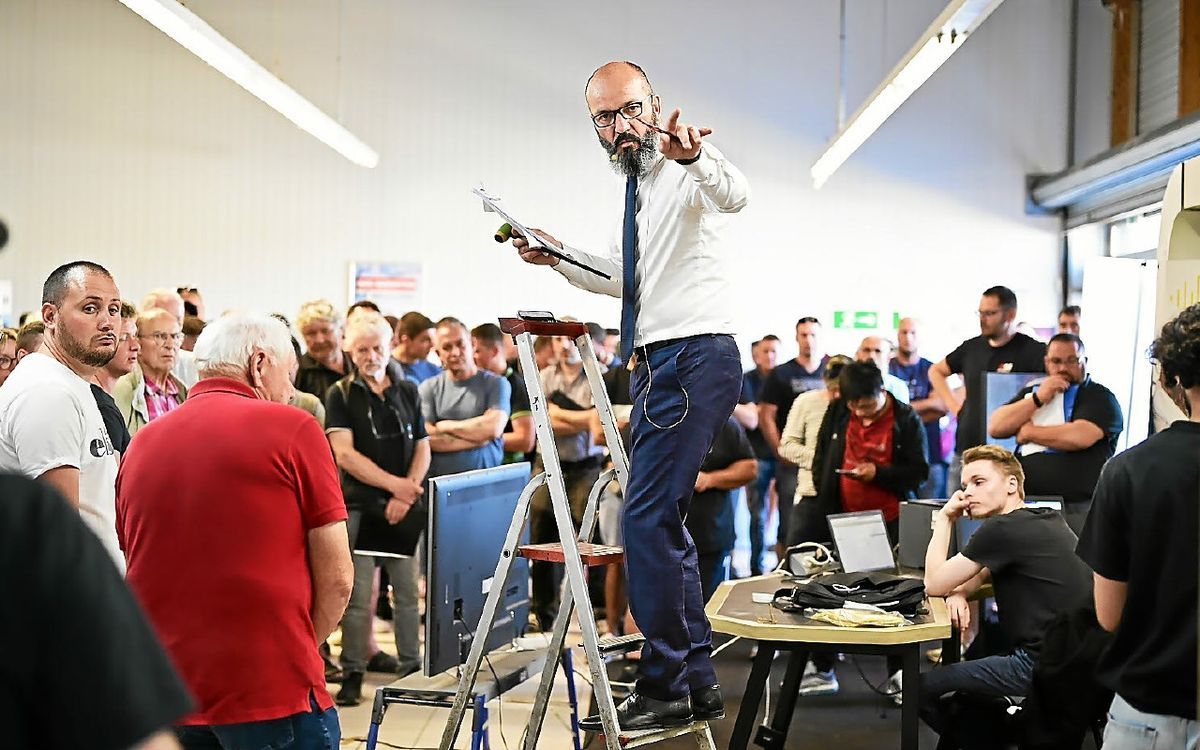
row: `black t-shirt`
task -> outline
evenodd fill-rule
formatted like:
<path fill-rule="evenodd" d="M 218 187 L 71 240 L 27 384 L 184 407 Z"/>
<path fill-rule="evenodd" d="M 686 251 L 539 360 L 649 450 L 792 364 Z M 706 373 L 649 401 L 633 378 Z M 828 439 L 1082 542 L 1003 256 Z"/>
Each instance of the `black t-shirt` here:
<path fill-rule="evenodd" d="M 504 376 L 508 381 L 511 387 L 510 404 L 511 408 L 508 420 L 504 429 L 505 433 L 513 433 L 513 418 L 527 417 L 532 415 L 531 405 L 526 385 L 523 376 L 516 370 L 510 367 Z M 505 451 L 505 463 L 524 460 L 525 456 L 521 453 L 512 453 Z"/>
<path fill-rule="evenodd" d="M 1178 422 L 1112 459 L 1103 469 L 1093 497 L 1093 504 L 1078 545 L 1078 555 L 1104 578 L 1127 583 L 1127 598 L 1113 642 L 1100 661 L 1100 680 L 1140 711 L 1196 719 L 1197 610 L 1198 530 L 1198 498 L 1200 494 L 1200 423 Z"/>
<path fill-rule="evenodd" d="M 99 386 L 91 383 L 91 389 L 98 408 L 101 414 L 104 424 L 115 450 L 124 455 L 132 437 L 127 428 L 125 419 L 112 397 Z"/>
<path fill-rule="evenodd" d="M 1018 455 L 1025 472 L 1025 490 L 1028 495 L 1059 495 L 1068 503 L 1085 502 L 1091 499 L 1095 486 L 1105 462 L 1114 455 L 1118 439 L 1123 427 L 1123 415 L 1117 399 L 1107 388 L 1087 378 L 1077 389 L 1069 421 L 1087 420 L 1104 431 L 1105 436 L 1089 448 L 1078 451 L 1044 451 L 1028 455 Z M 1020 392 L 1010 403 L 1019 402 L 1038 387 L 1033 384 Z"/>
<path fill-rule="evenodd" d="M 296 389 L 316 396 L 323 400 L 330 387 L 347 374 L 353 374 L 355 370 L 352 362 L 347 354 L 343 354 L 343 361 L 347 373 L 339 373 L 326 367 L 305 352 L 298 360 L 298 369 L 295 384 Z"/>
<path fill-rule="evenodd" d="M 695 543 L 698 552 L 726 552 L 733 548 L 735 539 L 734 520 L 734 490 L 713 489 L 693 494 L 685 524 Z M 732 416 L 721 428 L 701 467 L 701 471 L 708 472 L 722 470 L 741 460 L 756 458 L 742 426 Z"/>
<path fill-rule="evenodd" d="M 822 389 L 824 385 L 821 375 L 829 358 L 823 357 L 815 370 L 808 371 L 794 359 L 779 365 L 767 376 L 758 395 L 759 403 L 767 403 L 777 406 L 776 421 L 779 433 L 782 434 L 793 402 L 798 395 L 808 391 Z"/>
<path fill-rule="evenodd" d="M 0 743 L 9 750 L 77 750 L 125 750 L 173 724 L 193 709 L 193 703 L 142 611 L 100 542 L 65 501 L 47 486 L 22 477 L 0 476 L 0 589 L 5 601 L 0 607 L 0 642 L 10 645 L 0 662 L 0 724 L 5 738 Z"/>
<path fill-rule="evenodd" d="M 631 373 L 625 365 L 608 369 L 603 376 L 609 400 L 612 405 L 632 405 L 631 386 Z"/>
<path fill-rule="evenodd" d="M 987 414 L 985 414 L 986 393 L 985 372 L 1023 373 L 1044 373 L 1045 344 L 1021 333 L 1017 333 L 1002 347 L 992 347 L 984 336 L 979 336 L 965 341 L 945 358 L 951 372 L 961 374 L 966 388 L 966 399 L 959 415 L 956 437 L 956 450 L 959 454 L 968 449 L 985 443 Z"/>
<path fill-rule="evenodd" d="M 971 537 L 962 553 L 965 557 L 989 569 L 994 587 L 1001 625 L 1011 644 L 1033 654 L 1038 653 L 1046 627 L 1058 612 L 1084 605 L 1090 600 L 1092 588 L 1091 572 L 1073 552 L 1076 538 L 1059 511 L 1047 508 L 1022 508 L 1009 513 L 986 519 Z"/>
<path fill-rule="evenodd" d="M 757 367 L 744 373 L 739 404 L 758 403 L 765 378 Z M 756 427 L 754 430 L 747 431 L 747 436 L 757 458 L 762 459 L 769 459 L 774 458 L 774 454 L 767 442 L 760 429 Z"/>
<path fill-rule="evenodd" d="M 420 407 L 417 387 L 405 379 L 399 366 L 389 363 L 387 372 L 392 384 L 378 397 L 357 374 L 348 376 L 328 389 L 325 399 L 326 416 L 325 427 L 327 432 L 339 429 L 350 430 L 355 449 L 388 473 L 404 477 L 409 470 L 417 441 L 426 438 L 427 434 Z M 390 496 L 387 490 L 368 485 L 342 470 L 342 487 L 347 508 L 359 510 L 381 510 Z"/>

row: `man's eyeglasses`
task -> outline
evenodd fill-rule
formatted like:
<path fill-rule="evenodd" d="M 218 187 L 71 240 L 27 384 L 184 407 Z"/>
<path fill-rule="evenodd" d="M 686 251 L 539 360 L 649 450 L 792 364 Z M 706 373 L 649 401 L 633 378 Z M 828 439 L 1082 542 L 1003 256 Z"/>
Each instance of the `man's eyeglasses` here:
<path fill-rule="evenodd" d="M 139 335 L 138 338 L 143 339 L 153 339 L 158 345 L 165 345 L 169 340 L 178 345 L 182 343 L 185 335 L 181 332 L 172 334 L 163 332 L 155 332 L 157 333 L 146 335 Z"/>
<path fill-rule="evenodd" d="M 1084 359 L 1077 357 L 1070 357 L 1066 359 L 1050 358 L 1045 359 L 1047 364 L 1053 366 L 1075 366 L 1080 364 Z"/>
<path fill-rule="evenodd" d="M 618 114 L 627 121 L 637 119 L 641 116 L 643 109 L 643 101 L 637 101 L 626 104 L 618 110 L 608 110 L 599 112 L 593 115 L 591 119 L 597 129 L 602 129 L 610 127 L 615 124 L 616 118 Z"/>
<path fill-rule="evenodd" d="M 981 318 L 989 318 L 1001 314 L 1004 310 L 977 310 L 977 316 Z"/>
<path fill-rule="evenodd" d="M 0 370 L 8 370 L 12 368 L 16 364 L 17 360 L 16 357 L 0 356 Z"/>

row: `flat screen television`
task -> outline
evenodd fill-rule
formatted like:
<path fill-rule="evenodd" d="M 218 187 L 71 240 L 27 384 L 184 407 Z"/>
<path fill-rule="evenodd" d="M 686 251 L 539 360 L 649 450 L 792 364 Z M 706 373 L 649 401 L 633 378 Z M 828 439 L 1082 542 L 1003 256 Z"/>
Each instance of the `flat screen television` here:
<path fill-rule="evenodd" d="M 526 462 L 432 478 L 429 482 L 427 504 L 429 512 L 427 523 L 424 674 L 430 677 L 459 666 L 466 660 L 519 497 L 530 477 L 530 464 Z M 530 608 L 528 560 L 517 557 L 507 581 L 496 620 L 487 637 L 486 651 L 494 650 L 525 634 Z M 528 543 L 527 524 L 520 543 Z"/>

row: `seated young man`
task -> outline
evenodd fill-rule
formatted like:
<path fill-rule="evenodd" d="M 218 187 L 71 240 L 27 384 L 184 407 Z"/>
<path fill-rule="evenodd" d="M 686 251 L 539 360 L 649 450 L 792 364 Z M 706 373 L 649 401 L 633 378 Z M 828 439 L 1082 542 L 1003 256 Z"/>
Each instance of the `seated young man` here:
<path fill-rule="evenodd" d="M 969 626 L 968 596 L 990 578 L 994 586 L 1000 625 L 1013 648 L 1010 653 L 942 666 L 922 675 L 922 715 L 934 730 L 942 731 L 938 699 L 946 693 L 957 691 L 996 696 L 1025 696 L 1046 626 L 1058 611 L 1082 606 L 1090 600 L 1091 572 L 1074 553 L 1076 539 L 1058 510 L 1027 508 L 1024 504 L 1024 473 L 1015 455 L 1000 447 L 988 445 L 963 452 L 962 489 L 956 492 L 935 517 L 933 534 L 926 553 L 925 584 L 929 596 L 946 596 L 953 622 L 962 631 Z M 963 516 L 986 519 L 973 534 L 963 551 L 947 561 L 948 547 L 955 522 Z"/>

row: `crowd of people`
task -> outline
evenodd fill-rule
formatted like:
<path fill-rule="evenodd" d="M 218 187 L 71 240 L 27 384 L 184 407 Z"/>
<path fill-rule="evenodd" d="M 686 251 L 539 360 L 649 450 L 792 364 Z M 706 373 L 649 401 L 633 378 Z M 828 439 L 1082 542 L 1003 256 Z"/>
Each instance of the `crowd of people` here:
<path fill-rule="evenodd" d="M 493 322 L 470 327 L 456 317 L 386 316 L 368 299 L 342 310 L 327 300 L 305 302 L 290 323 L 285 316 L 232 313 L 208 319 L 198 289 L 155 289 L 134 306 L 102 266 L 82 261 L 56 268 L 44 282 L 42 311 L 18 330 L 0 328 L 0 470 L 40 480 L 41 488 L 14 483 L 10 494 L 34 499 L 10 510 L 28 523 L 63 523 L 45 488 L 59 493 L 92 533 L 68 532 L 87 543 L 51 545 L 43 564 L 88 583 L 76 608 L 103 597 L 102 613 L 78 611 L 115 624 L 88 629 L 97 651 L 136 655 L 137 679 L 107 678 L 110 700 L 124 702 L 107 729 L 128 746 L 149 736 L 148 746 L 217 747 L 236 739 L 264 744 L 288 732 L 340 732 L 326 681 L 341 681 L 336 704 L 357 705 L 367 670 L 406 675 L 420 668 L 418 550 L 427 512 L 422 499 L 427 478 L 525 460 L 541 470 L 529 397 L 512 342 Z M 922 686 L 930 704 L 953 689 L 1024 695 L 1047 625 L 1058 611 L 1090 600 L 1095 570 L 1098 623 L 1118 636 L 1104 664 L 1127 714 L 1195 712 L 1152 685 L 1196 644 L 1148 646 L 1168 636 L 1147 605 L 1122 619 L 1122 603 L 1160 601 L 1152 560 L 1195 561 L 1195 551 L 1149 541 L 1173 539 L 1166 504 L 1155 521 L 1131 510 L 1131 488 L 1159 483 L 1174 470 L 1151 449 L 1183 451 L 1195 437 L 1191 422 L 1172 428 L 1112 462 L 1124 419 L 1114 394 L 1088 376 L 1079 307 L 1064 308 L 1048 344 L 1019 331 L 1016 295 L 999 285 L 983 291 L 978 311 L 980 333 L 937 361 L 923 356 L 921 322 L 905 317 L 893 335 L 869 334 L 851 355 L 825 353 L 820 319 L 804 316 L 795 325 L 796 357 L 779 364 L 780 338 L 770 334 L 754 342 L 738 405 L 719 431 L 695 480 L 686 527 L 697 554 L 704 600 L 731 574 L 736 492 L 743 487 L 751 516 L 749 574 L 759 575 L 772 564 L 766 541 L 773 511 L 778 519 L 776 557 L 800 542 L 829 542 L 828 514 L 879 509 L 895 543 L 900 502 L 914 497 L 949 499 L 938 516 L 925 568 L 929 593 L 947 596 L 956 624 L 969 634 L 981 615 L 966 599 L 984 582 L 993 582 L 1010 652 L 935 670 Z M 575 340 L 542 336 L 533 348 L 575 523 L 607 461 L 605 437 Z M 1196 406 L 1197 309 L 1165 329 L 1155 351 L 1180 404 Z M 621 359 L 618 331 L 587 324 L 622 435 L 629 440 L 630 372 Z M 594 580 L 593 601 L 614 634 L 633 630 L 620 565 Z M 532 629 L 548 630 L 556 617 L 562 570 L 535 563 L 532 569 Z M 1028 373 L 1031 382 L 990 415 L 985 408 L 986 373 Z M 605 543 L 621 544 L 621 491 L 613 484 L 601 498 L 599 533 Z M 813 657 L 800 684 L 803 695 L 837 692 L 834 658 Z M 995 516 L 957 556 L 947 556 L 949 527 L 968 510 L 975 517 Z M 558 538 L 547 492 L 534 495 L 530 527 L 534 543 Z M 396 658 L 377 646 L 372 626 L 377 610 L 392 619 Z M 1060 498 L 1062 515 L 1024 507 L 1026 495 Z M 1174 598 L 1179 617 L 1195 623 L 1195 606 Z M 341 626 L 339 660 L 323 643 Z M 1016 455 L 984 443 L 1015 437 Z"/>

